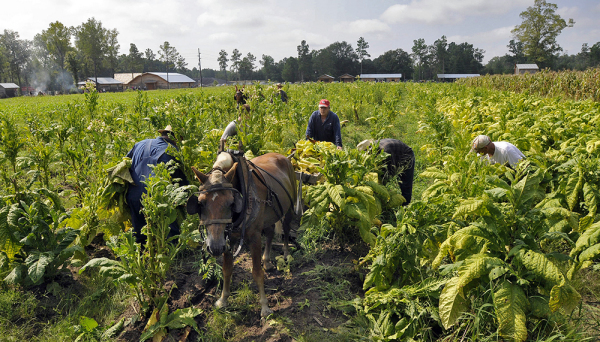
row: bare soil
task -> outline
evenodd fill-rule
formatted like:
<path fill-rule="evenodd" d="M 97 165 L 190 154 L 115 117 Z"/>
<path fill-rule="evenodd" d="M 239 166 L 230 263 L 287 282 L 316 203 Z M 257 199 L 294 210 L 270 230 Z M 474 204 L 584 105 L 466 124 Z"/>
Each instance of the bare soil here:
<path fill-rule="evenodd" d="M 344 313 L 332 306 L 331 298 L 326 298 L 321 288 L 322 283 L 335 280 L 328 279 L 326 274 L 319 280 L 312 270 L 334 269 L 344 277 L 347 288 L 341 289 L 348 300 L 362 295 L 362 277 L 355 266 L 362 252 L 328 245 L 314 257 L 309 259 L 302 257 L 300 252 L 295 254 L 297 260 L 291 263 L 290 271 L 271 270 L 265 274 L 265 289 L 273 314 L 266 319 L 261 319 L 257 288 L 254 283 L 251 272 L 251 258 L 249 252 L 241 253 L 234 261 L 230 306 L 224 311 L 234 317 L 236 323 L 233 331 L 228 332 L 223 340 L 232 341 L 294 341 L 301 336 L 334 331 L 348 320 Z M 188 329 L 171 330 L 165 341 L 185 341 L 212 340 L 204 334 L 209 330 L 208 322 L 213 314 L 214 304 L 220 294 L 221 289 L 214 284 L 207 283 L 198 272 L 194 255 L 183 256 L 179 266 L 166 283 L 166 288 L 170 289 L 175 283 L 176 288 L 172 289 L 169 305 L 169 311 L 190 307 L 203 309 L 203 313 L 195 318 L 201 333 Z M 144 319 L 128 325 L 118 337 L 119 341 L 138 341 L 147 321 Z M 244 285 L 249 283 L 254 295 L 254 302 L 246 305 L 231 305 L 235 301 L 236 291 Z M 272 260 L 275 265 L 275 256 L 282 254 L 281 246 L 273 244 Z M 121 316 L 130 321 L 136 314 L 136 309 L 131 308 Z"/>

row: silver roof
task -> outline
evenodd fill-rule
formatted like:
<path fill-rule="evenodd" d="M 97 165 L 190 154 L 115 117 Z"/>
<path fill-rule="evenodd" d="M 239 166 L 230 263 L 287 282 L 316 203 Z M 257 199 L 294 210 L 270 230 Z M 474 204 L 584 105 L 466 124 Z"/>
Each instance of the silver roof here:
<path fill-rule="evenodd" d="M 122 84 L 124 83 L 120 81 L 113 78 L 107 77 L 98 77 L 97 80 L 98 84 L 103 85 L 118 84 Z M 88 81 L 96 82 L 96 78 L 94 77 L 88 77 L 87 80 Z M 78 84 L 82 84 L 81 83 L 85 84 L 86 81 L 83 81 L 78 83 Z"/>
<path fill-rule="evenodd" d="M 476 77 L 480 76 L 480 74 L 437 74 L 437 77 L 440 78 L 461 78 Z"/>
<path fill-rule="evenodd" d="M 519 69 L 538 69 L 540 68 L 536 65 L 538 64 L 516 64 L 516 67 Z"/>
<path fill-rule="evenodd" d="M 167 76 L 167 72 L 148 72 L 148 74 L 152 74 L 162 78 L 163 78 L 166 82 L 168 77 L 168 83 L 195 83 L 196 81 L 185 75 L 178 73 L 173 73 L 169 72 Z"/>
<path fill-rule="evenodd" d="M 401 78 L 402 76 L 402 74 L 362 74 L 358 77 L 363 78 L 373 78 L 377 79 L 392 78 Z"/>
<path fill-rule="evenodd" d="M 17 84 L 13 83 L 0 83 L 0 86 L 5 89 L 17 89 L 20 87 Z"/>

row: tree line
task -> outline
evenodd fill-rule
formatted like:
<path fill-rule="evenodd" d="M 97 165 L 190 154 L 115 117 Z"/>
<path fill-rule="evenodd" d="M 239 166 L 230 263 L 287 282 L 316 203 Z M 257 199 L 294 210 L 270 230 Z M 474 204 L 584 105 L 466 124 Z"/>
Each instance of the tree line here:
<path fill-rule="evenodd" d="M 467 42 L 460 43 L 448 42 L 445 35 L 428 45 L 423 38 L 415 39 L 410 52 L 402 49 L 389 50 L 372 59 L 368 52 L 369 44 L 363 37 L 359 38 L 355 47 L 345 41 L 333 43 L 323 49 L 311 50 L 308 43 L 303 39 L 297 47 L 297 54 L 276 62 L 272 56 L 263 54 L 260 60 L 250 52 L 245 55 L 236 48 L 230 53 L 221 49 L 218 59 L 219 70 L 202 69 L 202 73 L 196 68 L 188 69 L 186 61 L 168 41 L 160 45 L 157 54 L 149 48 L 142 52 L 131 42 L 127 54 L 119 54 L 118 30 L 106 28 L 93 17 L 76 27 L 68 27 L 57 21 L 52 23 L 31 41 L 19 38 L 18 32 L 5 29 L 0 36 L 0 82 L 9 82 L 52 90 L 66 90 L 86 77 L 111 76 L 115 73 L 161 71 L 178 72 L 197 79 L 201 76 L 232 80 L 242 80 L 255 79 L 294 82 L 315 81 L 319 76 L 326 74 L 337 77 L 347 73 L 353 75 L 372 73 L 401 73 L 405 80 L 435 80 L 438 74 L 501 74 L 512 73 L 516 63 L 537 63 L 540 69 L 563 70 L 567 69 L 580 70 L 600 65 L 600 41 L 590 46 L 585 42 L 579 53 L 571 55 L 564 54 L 556 39 L 563 29 L 574 26 L 575 22 L 571 19 L 567 22 L 556 13 L 557 6 L 542 0 L 535 0 L 534 5 L 520 14 L 523 22 L 512 30 L 512 39 L 508 43 L 509 54 L 493 57 L 486 65 L 482 64 L 485 51 Z"/>

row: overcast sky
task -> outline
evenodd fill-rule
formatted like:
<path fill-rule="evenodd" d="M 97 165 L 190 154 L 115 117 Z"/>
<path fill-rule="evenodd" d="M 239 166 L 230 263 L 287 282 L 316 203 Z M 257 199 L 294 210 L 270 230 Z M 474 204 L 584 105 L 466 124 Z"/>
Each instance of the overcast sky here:
<path fill-rule="evenodd" d="M 22 39 L 32 40 L 35 35 L 48 28 L 51 22 L 58 21 L 67 26 L 78 26 L 92 17 L 102 22 L 104 28 L 117 30 L 121 53 L 127 54 L 131 43 L 135 43 L 140 52 L 150 48 L 158 55 L 159 46 L 167 40 L 187 60 L 189 69 L 198 66 L 198 49 L 200 49 L 202 68 L 218 69 L 217 56 L 222 48 L 230 55 L 235 47 L 245 56 L 250 51 L 259 61 L 263 54 L 270 55 L 277 61 L 290 56 L 297 56 L 296 47 L 305 39 L 311 50 L 323 48 L 336 41 L 346 41 L 356 48 L 356 42 L 362 35 L 370 46 L 368 50 L 373 59 L 389 50 L 400 48 L 410 53 L 415 39 L 424 38 L 428 46 L 444 34 L 450 42 L 467 42 L 485 51 L 484 62 L 508 52 L 506 46 L 511 38 L 511 30 L 522 21 L 519 14 L 533 4 L 534 0 L 417 0 L 407 1 L 371 0 L 367 1 L 349 0 L 302 0 L 298 1 L 274 0 L 105 0 L 94 1 L 73 0 L 31 0 L 27 1 L 2 1 L 0 8 L 0 29 L 17 31 Z M 600 41 L 600 0 L 547 0 L 558 5 L 558 12 L 567 22 L 570 17 L 576 22 L 574 28 L 565 28 L 557 40 L 566 53 L 574 54 L 579 52 L 583 43 L 593 44 Z"/>

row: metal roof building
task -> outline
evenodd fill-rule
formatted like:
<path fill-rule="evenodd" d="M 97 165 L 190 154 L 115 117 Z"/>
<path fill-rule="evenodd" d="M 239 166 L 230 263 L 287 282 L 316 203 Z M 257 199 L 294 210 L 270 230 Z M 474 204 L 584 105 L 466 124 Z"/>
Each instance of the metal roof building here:
<path fill-rule="evenodd" d="M 85 85 L 86 82 L 91 82 L 96 84 L 96 89 L 101 92 L 114 92 L 123 91 L 123 82 L 110 77 L 88 77 L 86 81 L 82 81 L 77 84 L 80 85 Z M 97 78 L 97 84 L 95 83 Z"/>
<path fill-rule="evenodd" d="M 0 83 L 0 98 L 10 97 L 14 97 L 19 95 L 18 93 L 19 87 L 17 84 L 13 83 Z"/>
<path fill-rule="evenodd" d="M 517 75 L 521 75 L 527 73 L 535 73 L 539 71 L 539 67 L 535 64 L 515 64 L 515 74 Z"/>
<path fill-rule="evenodd" d="M 402 74 L 398 73 L 399 74 L 363 74 L 359 75 L 360 80 L 365 81 L 387 82 L 398 82 L 402 80 Z"/>
<path fill-rule="evenodd" d="M 456 79 L 463 78 L 477 77 L 481 75 L 479 74 L 437 74 L 437 78 L 442 81 L 449 82 L 455 81 Z"/>
<path fill-rule="evenodd" d="M 130 88 L 135 87 L 141 89 L 153 90 L 158 89 L 190 88 L 196 86 L 196 81 L 189 77 L 180 73 L 152 72 L 146 72 L 135 77 L 125 85 Z"/>

